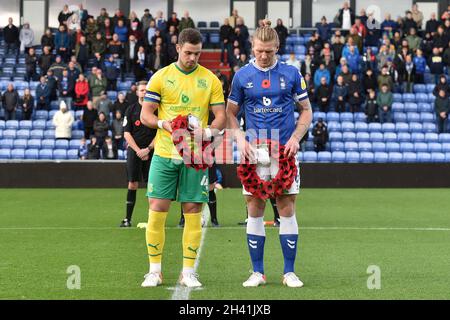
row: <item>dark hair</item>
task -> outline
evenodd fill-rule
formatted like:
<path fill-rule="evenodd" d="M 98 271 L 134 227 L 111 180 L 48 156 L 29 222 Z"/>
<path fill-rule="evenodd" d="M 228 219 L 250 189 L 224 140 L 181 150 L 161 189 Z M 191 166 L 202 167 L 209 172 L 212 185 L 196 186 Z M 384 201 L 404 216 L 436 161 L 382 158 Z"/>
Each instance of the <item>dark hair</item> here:
<path fill-rule="evenodd" d="M 201 34 L 198 30 L 191 28 L 185 28 L 187 29 L 183 29 L 179 35 L 178 40 L 178 44 L 182 46 L 186 43 L 189 43 L 195 45 L 202 43 L 202 38 Z"/>
<path fill-rule="evenodd" d="M 137 81 L 136 86 L 138 86 L 142 85 L 147 86 L 147 81 L 143 81 L 143 80 L 138 82 Z"/>

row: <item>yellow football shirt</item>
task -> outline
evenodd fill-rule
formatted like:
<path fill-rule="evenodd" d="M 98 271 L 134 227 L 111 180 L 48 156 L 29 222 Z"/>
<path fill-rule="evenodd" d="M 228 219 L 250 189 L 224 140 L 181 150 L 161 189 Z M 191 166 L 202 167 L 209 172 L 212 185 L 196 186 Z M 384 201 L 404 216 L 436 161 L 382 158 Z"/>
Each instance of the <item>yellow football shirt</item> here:
<path fill-rule="evenodd" d="M 147 86 L 147 91 L 144 100 L 159 104 L 158 111 L 158 118 L 164 120 L 171 120 L 175 118 L 179 115 L 184 115 L 192 114 L 198 118 L 202 127 L 207 127 L 210 106 L 224 104 L 224 98 L 222 86 L 220 80 L 208 69 L 200 65 L 190 72 L 186 72 L 179 68 L 176 63 L 172 64 L 156 72 L 151 78 Z M 181 159 L 172 141 L 171 136 L 166 130 L 158 129 L 155 141 L 155 154 L 161 157 Z"/>

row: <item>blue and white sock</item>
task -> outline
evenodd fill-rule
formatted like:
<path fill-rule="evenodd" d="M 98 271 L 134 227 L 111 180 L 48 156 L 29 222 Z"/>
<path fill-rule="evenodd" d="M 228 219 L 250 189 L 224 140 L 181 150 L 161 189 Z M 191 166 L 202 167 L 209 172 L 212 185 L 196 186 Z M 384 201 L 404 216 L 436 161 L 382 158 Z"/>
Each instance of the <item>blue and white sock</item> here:
<path fill-rule="evenodd" d="M 263 217 L 256 218 L 248 217 L 247 226 L 247 242 L 252 263 L 254 272 L 258 272 L 264 275 L 264 264 L 263 260 L 264 254 L 265 232 Z"/>
<path fill-rule="evenodd" d="M 294 272 L 294 267 L 297 249 L 298 235 L 298 227 L 297 220 L 295 214 L 291 217 L 284 217 L 280 216 L 280 230 L 279 230 L 281 246 L 284 258 L 284 274 L 290 272 Z"/>

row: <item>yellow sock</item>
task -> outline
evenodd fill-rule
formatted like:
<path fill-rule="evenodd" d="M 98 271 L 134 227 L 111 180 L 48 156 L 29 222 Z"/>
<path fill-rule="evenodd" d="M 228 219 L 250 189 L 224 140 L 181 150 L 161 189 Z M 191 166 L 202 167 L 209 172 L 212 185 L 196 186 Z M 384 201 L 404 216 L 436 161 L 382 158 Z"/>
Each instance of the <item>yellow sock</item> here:
<path fill-rule="evenodd" d="M 185 214 L 184 213 L 185 223 L 183 235 L 183 244 L 182 242 L 183 250 L 183 268 L 193 268 L 195 264 L 195 260 L 197 256 L 198 250 L 200 247 L 202 229 L 201 224 L 201 213 L 189 213 Z"/>
<path fill-rule="evenodd" d="M 160 264 L 162 259 L 162 254 L 164 246 L 165 238 L 165 223 L 168 212 L 158 212 L 149 210 L 149 217 L 146 232 L 146 239 L 149 258 L 150 263 L 153 264 L 155 263 Z"/>

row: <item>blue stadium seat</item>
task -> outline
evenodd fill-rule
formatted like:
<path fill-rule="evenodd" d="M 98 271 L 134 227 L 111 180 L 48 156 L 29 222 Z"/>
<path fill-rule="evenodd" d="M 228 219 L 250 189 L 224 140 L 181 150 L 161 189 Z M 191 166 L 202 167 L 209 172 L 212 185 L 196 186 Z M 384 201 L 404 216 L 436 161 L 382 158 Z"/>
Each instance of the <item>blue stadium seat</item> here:
<path fill-rule="evenodd" d="M 35 130 L 31 130 L 30 133 L 30 139 L 43 139 L 44 137 L 44 130 L 37 129 Z"/>
<path fill-rule="evenodd" d="M 359 142 L 366 142 L 370 141 L 370 136 L 368 132 L 357 132 L 356 135 L 356 141 Z"/>
<path fill-rule="evenodd" d="M 25 149 L 13 149 L 11 152 L 11 159 L 16 160 L 21 160 L 25 159 Z"/>
<path fill-rule="evenodd" d="M 119 160 L 125 160 L 126 157 L 125 156 L 126 153 L 122 150 L 118 150 L 118 156 Z M 68 151 L 72 151 L 74 150 L 70 150 Z M 299 158 L 299 157 L 300 156 L 296 157 Z M 300 158 L 299 161 L 301 161 Z"/>
<path fill-rule="evenodd" d="M 377 163 L 384 163 L 388 162 L 388 153 L 384 152 L 375 152 L 374 155 L 374 162 Z"/>
<path fill-rule="evenodd" d="M 323 152 L 318 152 L 318 154 L 317 158 L 318 162 L 331 162 L 332 160 L 332 156 L 331 152 L 325 151 L 321 151 Z"/>
<path fill-rule="evenodd" d="M 80 139 L 84 137 L 84 131 L 80 130 L 73 130 L 72 133 L 72 139 Z"/>
<path fill-rule="evenodd" d="M 404 112 L 405 108 L 403 103 L 399 102 L 394 102 L 392 105 L 392 112 Z"/>
<path fill-rule="evenodd" d="M 44 110 L 37 110 L 35 113 L 35 119 L 38 120 L 47 120 L 48 118 L 48 111 Z"/>
<path fill-rule="evenodd" d="M 340 115 L 340 121 L 342 122 L 346 121 L 353 122 L 354 120 L 353 113 L 349 112 L 342 112 Z"/>
<path fill-rule="evenodd" d="M 381 126 L 381 131 L 384 132 L 395 132 L 395 124 L 393 123 L 383 123 Z"/>
<path fill-rule="evenodd" d="M 435 115 L 433 113 L 427 112 L 421 112 L 420 115 L 420 121 L 423 122 L 430 122 L 435 123 Z"/>
<path fill-rule="evenodd" d="M 389 152 L 388 155 L 388 161 L 392 163 L 401 163 L 403 158 L 402 153 L 396 152 Z"/>
<path fill-rule="evenodd" d="M 67 151 L 67 159 L 70 160 L 78 160 L 78 150 L 72 149 Z M 118 150 L 120 154 L 120 151 L 122 151 L 122 155 L 123 154 L 123 150 L 119 150 Z M 119 157 L 120 159 L 120 156 Z"/>
<path fill-rule="evenodd" d="M 431 154 L 431 161 L 434 162 L 439 163 L 446 162 L 446 158 L 444 153 L 436 152 L 432 153 Z"/>
<path fill-rule="evenodd" d="M 25 159 L 32 160 L 38 160 L 39 158 L 39 150 L 37 149 L 29 149 L 25 150 Z"/>
<path fill-rule="evenodd" d="M 414 84 L 413 89 L 413 90 L 416 94 L 419 93 L 426 93 L 426 85 L 422 84 Z"/>
<path fill-rule="evenodd" d="M 358 121 L 359 122 L 355 122 L 355 131 L 358 132 L 367 132 L 368 130 L 368 124 L 366 122 L 362 122 Z"/>
<path fill-rule="evenodd" d="M 442 133 L 440 134 L 439 135 L 439 141 L 441 142 L 445 142 L 450 143 L 450 133 Z"/>
<path fill-rule="evenodd" d="M 411 123 L 412 122 L 420 122 L 420 114 L 416 112 L 411 112 L 407 113 L 407 121 Z"/>
<path fill-rule="evenodd" d="M 329 134 L 329 138 L 330 142 L 333 141 L 342 141 L 342 133 L 338 132 L 330 132 Z"/>
<path fill-rule="evenodd" d="M 370 152 L 361 152 L 360 155 L 360 161 L 363 163 L 373 163 L 374 161 L 374 153 Z"/>
<path fill-rule="evenodd" d="M 65 140 L 55 140 L 55 149 L 68 149 L 69 147 L 69 141 Z"/>
<path fill-rule="evenodd" d="M 197 28 L 207 28 L 207 24 L 206 21 L 198 21 L 197 24 Z"/>
<path fill-rule="evenodd" d="M 303 153 L 303 162 L 316 162 L 317 160 L 317 153 L 314 151 L 307 151 Z"/>
<path fill-rule="evenodd" d="M 328 121 L 326 117 L 326 113 L 324 112 L 314 112 L 313 115 L 313 122 L 317 122 L 319 118 L 321 118 L 325 121 Z"/>
<path fill-rule="evenodd" d="M 433 111 L 433 106 L 431 104 L 427 103 L 418 103 L 418 111 L 421 112 L 433 112 L 434 110 Z"/>
<path fill-rule="evenodd" d="M 3 139 L 3 131 L 4 130 L 0 129 L 0 139 Z"/>
<path fill-rule="evenodd" d="M 436 123 L 432 122 L 425 122 L 423 125 L 423 131 L 426 133 L 436 133 L 438 131 Z"/>
<path fill-rule="evenodd" d="M 418 112 L 418 107 L 416 103 L 411 102 L 407 102 L 406 104 L 405 102 L 405 112 L 409 113 L 410 112 Z"/>
<path fill-rule="evenodd" d="M 397 140 L 397 134 L 393 132 L 387 132 L 383 134 L 383 140 L 386 142 L 396 142 Z"/>
<path fill-rule="evenodd" d="M 411 93 L 404 93 L 402 97 L 403 102 L 414 102 L 415 100 L 415 95 Z"/>
<path fill-rule="evenodd" d="M 11 153 L 10 149 L 0 149 L 0 159 L 5 160 L 7 160 L 11 158 Z"/>
<path fill-rule="evenodd" d="M 342 135 L 342 139 L 344 142 L 349 141 L 355 141 L 356 139 L 356 134 L 353 132 L 344 132 Z"/>
<path fill-rule="evenodd" d="M 403 143 L 406 142 L 410 142 L 411 140 L 411 134 L 407 132 L 399 132 L 397 135 L 397 139 L 398 141 Z"/>
<path fill-rule="evenodd" d="M 353 151 L 358 151 L 358 143 L 353 141 L 349 141 L 344 143 L 344 149 L 346 152 Z"/>
<path fill-rule="evenodd" d="M 344 143 L 340 141 L 334 141 L 330 142 L 330 149 L 332 152 L 339 151 L 344 151 Z"/>
<path fill-rule="evenodd" d="M 377 152 L 385 152 L 386 148 L 386 144 L 383 142 L 373 142 L 372 145 L 372 151 L 376 153 Z"/>
<path fill-rule="evenodd" d="M 0 140 L 0 149 L 12 149 L 13 147 L 14 140 L 9 138 L 4 138 Z"/>
<path fill-rule="evenodd" d="M 76 111 L 75 112 L 75 119 L 80 119 L 83 115 L 84 111 L 82 110 L 78 110 Z"/>
<path fill-rule="evenodd" d="M 115 91 L 107 91 L 107 97 L 113 102 L 114 102 L 118 99 L 117 98 L 118 93 Z"/>
<path fill-rule="evenodd" d="M 367 118 L 365 114 L 362 112 L 358 112 L 354 114 L 354 121 L 357 122 L 366 122 Z"/>
<path fill-rule="evenodd" d="M 369 142 L 359 142 L 358 145 L 358 151 L 363 152 L 371 152 L 372 150 L 372 144 Z"/>
<path fill-rule="evenodd" d="M 386 145 L 386 150 L 389 154 L 390 151 L 391 153 L 394 152 L 399 152 L 400 150 L 400 144 L 396 142 L 387 142 Z"/>
<path fill-rule="evenodd" d="M 25 130 L 18 130 L 17 133 L 16 138 L 19 139 L 29 139 L 30 137 L 30 130 L 23 129 Z"/>
<path fill-rule="evenodd" d="M 341 128 L 343 132 L 353 132 L 355 131 L 355 127 L 353 122 L 351 122 L 345 121 L 341 123 Z"/>
<path fill-rule="evenodd" d="M 450 143 L 446 142 L 441 144 L 442 150 L 442 152 L 446 153 L 450 153 Z"/>
<path fill-rule="evenodd" d="M 55 130 L 45 130 L 44 133 L 44 139 L 54 139 L 55 137 Z"/>
<path fill-rule="evenodd" d="M 340 118 L 339 113 L 335 112 L 328 112 L 326 116 L 326 121 L 328 122 L 333 121 L 340 122 Z"/>
<path fill-rule="evenodd" d="M 379 123 L 369 123 L 368 126 L 368 131 L 371 132 L 380 132 L 381 130 L 381 124 Z"/>
<path fill-rule="evenodd" d="M 6 128 L 6 124 L 4 120 L 0 120 L 0 129 L 2 129 L 2 130 Z"/>
<path fill-rule="evenodd" d="M 430 92 L 432 93 L 435 87 L 435 84 L 433 83 L 429 83 L 431 84 L 426 84 L 426 93 L 430 93 Z"/>
<path fill-rule="evenodd" d="M 41 119 L 39 120 L 34 120 L 32 123 L 33 129 L 45 130 L 46 128 L 46 120 Z"/>
<path fill-rule="evenodd" d="M 400 112 L 394 112 L 393 114 L 393 118 L 394 122 L 398 123 L 399 122 L 407 122 L 407 117 L 406 113 Z"/>
<path fill-rule="evenodd" d="M 300 162 L 304 161 L 303 160 L 303 152 L 298 152 L 297 155 L 297 160 Z"/>
<path fill-rule="evenodd" d="M 417 162 L 417 154 L 414 152 L 404 152 L 403 155 L 403 162 L 409 163 L 413 163 Z"/>
<path fill-rule="evenodd" d="M 431 162 L 431 154 L 426 152 L 418 152 L 417 155 L 417 161 L 420 162 L 424 162 L 428 163 Z"/>
<path fill-rule="evenodd" d="M 304 151 L 314 151 L 314 142 L 311 140 L 310 140 L 306 142 L 306 146 L 305 148 L 306 150 Z"/>
<path fill-rule="evenodd" d="M 29 130 L 33 129 L 33 122 L 29 120 L 24 120 L 19 122 L 19 128 L 21 129 L 25 129 Z"/>
<path fill-rule="evenodd" d="M 442 147 L 441 143 L 433 142 L 429 142 L 428 145 L 428 152 L 433 153 L 433 152 L 438 153 L 442 152 Z"/>
<path fill-rule="evenodd" d="M 425 140 L 425 135 L 423 133 L 419 132 L 413 132 L 411 135 L 411 142 L 424 142 Z"/>
<path fill-rule="evenodd" d="M 47 120 L 46 123 L 46 130 L 54 130 L 55 128 L 54 123 L 53 125 L 53 120 Z"/>
<path fill-rule="evenodd" d="M 407 152 L 414 152 L 414 144 L 410 142 L 404 142 L 400 144 L 400 151 L 404 153 Z"/>
<path fill-rule="evenodd" d="M 428 103 L 433 104 L 434 104 L 434 102 L 436 98 L 433 94 L 434 93 L 429 93 L 428 96 Z"/>
<path fill-rule="evenodd" d="M 217 32 L 211 32 L 209 35 L 209 42 L 212 44 L 219 44 L 220 42 L 220 34 Z"/>
<path fill-rule="evenodd" d="M 24 139 L 15 139 L 13 145 L 14 149 L 25 149 L 27 148 L 27 144 L 28 140 Z"/>
<path fill-rule="evenodd" d="M 346 153 L 341 151 L 334 151 L 336 152 L 332 152 L 332 162 L 337 163 L 341 163 L 345 162 L 346 158 Z"/>
<path fill-rule="evenodd" d="M 370 132 L 370 141 L 375 142 L 380 142 L 384 141 L 383 134 L 380 132 Z"/>
<path fill-rule="evenodd" d="M 415 152 L 426 152 L 428 151 L 428 147 L 427 143 L 423 142 L 415 142 L 414 144 L 414 148 Z"/>
<path fill-rule="evenodd" d="M 413 133 L 419 133 L 423 132 L 423 125 L 421 123 L 417 122 L 411 122 L 409 125 L 410 131 Z"/>
<path fill-rule="evenodd" d="M 450 153 L 445 153 L 445 160 L 446 162 L 450 162 Z"/>
<path fill-rule="evenodd" d="M 335 121 L 332 121 L 327 123 L 327 127 L 329 132 L 334 131 L 341 131 L 341 125 L 340 123 Z"/>
<path fill-rule="evenodd" d="M 69 141 L 69 149 L 77 149 L 77 151 L 80 145 L 80 140 L 74 139 L 73 139 Z"/>
<path fill-rule="evenodd" d="M 53 159 L 56 160 L 67 160 L 67 150 L 63 149 L 55 149 L 53 152 Z"/>
<path fill-rule="evenodd" d="M 353 151 L 348 151 L 350 152 L 346 152 L 346 160 L 344 160 L 348 163 L 358 163 L 360 160 L 360 156 L 359 152 Z"/>
<path fill-rule="evenodd" d="M 40 149 L 41 147 L 41 143 L 42 145 L 41 141 L 43 140 L 39 139 L 31 139 L 27 141 L 27 145 L 29 149 Z"/>
<path fill-rule="evenodd" d="M 426 93 L 416 93 L 415 98 L 418 104 L 419 103 L 427 103 L 428 101 L 428 94 Z"/>
<path fill-rule="evenodd" d="M 53 158 L 53 150 L 49 149 L 41 149 L 39 152 L 39 159 L 42 160 L 52 160 Z"/>
<path fill-rule="evenodd" d="M 19 121 L 15 120 L 8 120 L 10 121 L 6 121 L 5 129 L 16 130 L 20 129 L 19 128 Z"/>
<path fill-rule="evenodd" d="M 45 139 L 41 141 L 41 148 L 44 149 L 54 149 L 55 147 L 55 140 L 53 139 Z"/>
<path fill-rule="evenodd" d="M 15 139 L 17 134 L 17 131 L 12 129 L 7 129 L 9 130 L 4 130 L 3 133 L 3 139 Z"/>
<path fill-rule="evenodd" d="M 60 105 L 58 101 L 56 99 L 55 101 L 51 101 L 50 104 L 49 119 L 53 119 L 54 114 L 59 110 L 59 105 Z"/>
<path fill-rule="evenodd" d="M 393 93 L 393 102 L 403 102 L 402 95 L 402 94 L 397 93 Z"/>
<path fill-rule="evenodd" d="M 437 133 L 433 133 L 427 132 L 429 133 L 425 133 L 425 140 L 428 142 L 438 142 L 439 140 L 439 135 Z"/>
<path fill-rule="evenodd" d="M 220 28 L 220 23 L 217 21 L 211 21 L 210 24 L 210 28 Z"/>

